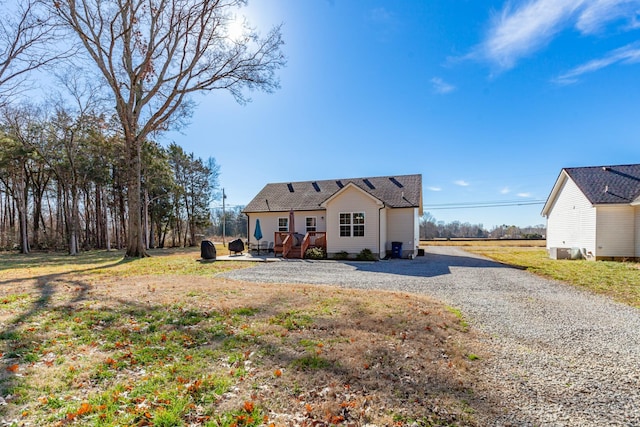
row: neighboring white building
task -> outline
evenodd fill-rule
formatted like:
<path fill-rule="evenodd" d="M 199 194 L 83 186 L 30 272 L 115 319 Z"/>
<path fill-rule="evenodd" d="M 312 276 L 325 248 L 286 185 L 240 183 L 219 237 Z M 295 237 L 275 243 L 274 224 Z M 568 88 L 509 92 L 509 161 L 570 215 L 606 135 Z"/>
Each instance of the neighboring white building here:
<path fill-rule="evenodd" d="M 541 213 L 547 218 L 547 248 L 552 255 L 558 252 L 557 248 L 573 249 L 574 256 L 577 251 L 585 258 L 598 260 L 609 259 L 640 258 L 640 164 L 628 165 L 569 168 L 562 169 Z"/>
<path fill-rule="evenodd" d="M 402 249 L 400 257 L 416 257 L 419 244 L 419 220 L 422 214 L 422 175 L 404 175 L 396 176 L 374 177 L 267 184 L 242 211 L 248 216 L 248 236 L 251 244 L 257 243 L 254 234 L 256 222 L 259 218 L 263 237 L 262 241 L 267 240 L 275 243 L 276 253 L 281 252 L 281 237 L 289 233 L 296 233 L 312 240 L 311 247 L 317 239 L 317 246 L 324 246 L 329 257 L 341 252 L 347 252 L 352 258 L 365 248 L 371 250 L 375 257 L 383 258 L 391 254 L 393 247 Z M 288 253 L 288 257 L 301 257 L 305 250 Z M 294 222 L 294 230 L 289 226 Z"/>

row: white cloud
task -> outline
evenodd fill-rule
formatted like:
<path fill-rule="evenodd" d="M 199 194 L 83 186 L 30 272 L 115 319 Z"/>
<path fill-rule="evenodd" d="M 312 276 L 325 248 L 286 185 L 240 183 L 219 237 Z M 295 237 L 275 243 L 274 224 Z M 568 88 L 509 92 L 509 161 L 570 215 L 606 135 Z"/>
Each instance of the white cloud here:
<path fill-rule="evenodd" d="M 495 16 L 488 34 L 484 42 L 477 48 L 477 54 L 496 64 L 501 69 L 511 69 L 519 59 L 530 54 L 544 46 L 555 36 L 584 0 L 528 0 L 520 7 L 513 10 L 509 2 L 501 13 Z"/>
<path fill-rule="evenodd" d="M 568 28 L 574 27 L 583 34 L 594 34 L 602 31 L 609 25 L 623 20 L 625 25 L 620 25 L 617 31 L 630 31 L 638 26 L 637 20 L 640 0 L 527 0 L 519 2 L 515 7 L 508 1 L 502 11 L 495 15 L 485 39 L 468 57 L 486 60 L 496 65 L 499 69 L 504 70 L 514 67 L 519 60 L 534 53 L 549 44 L 558 33 Z"/>
<path fill-rule="evenodd" d="M 499 193 L 504 194 L 508 194 L 512 191 L 508 188 L 510 187 L 505 187 L 499 191 L 501 192 Z"/>
<path fill-rule="evenodd" d="M 460 186 L 465 187 L 470 185 L 469 183 L 463 180 L 458 180 L 454 181 L 454 184 Z"/>
<path fill-rule="evenodd" d="M 532 196 L 532 194 L 528 192 L 520 192 L 522 193 L 517 193 L 517 196 L 523 198 L 531 198 Z"/>
<path fill-rule="evenodd" d="M 431 80 L 432 85 L 435 92 L 441 94 L 446 94 L 451 92 L 455 90 L 456 88 L 455 86 L 448 83 L 443 80 L 442 78 L 438 77 L 433 77 Z"/>
<path fill-rule="evenodd" d="M 640 43 L 633 43 L 618 49 L 613 50 L 603 58 L 595 59 L 579 66 L 557 77 L 554 81 L 559 84 L 568 84 L 575 83 L 579 77 L 585 74 L 597 71 L 601 69 L 617 63 L 621 63 L 628 64 L 640 62 Z"/>
<path fill-rule="evenodd" d="M 627 27 L 633 28 L 637 14 L 638 0 L 591 0 L 586 3 L 577 20 L 576 28 L 584 34 L 591 34 L 599 32 L 609 23 L 622 19 L 628 21 Z"/>
<path fill-rule="evenodd" d="M 442 191 L 442 188 L 441 187 L 429 186 L 431 187 L 427 187 L 428 190 L 436 192 Z"/>

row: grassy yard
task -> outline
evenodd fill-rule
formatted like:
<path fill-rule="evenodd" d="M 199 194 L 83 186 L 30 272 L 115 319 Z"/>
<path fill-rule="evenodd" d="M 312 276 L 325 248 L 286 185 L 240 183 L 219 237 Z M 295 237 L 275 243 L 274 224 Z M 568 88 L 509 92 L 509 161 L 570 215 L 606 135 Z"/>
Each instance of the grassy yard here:
<path fill-rule="evenodd" d="M 608 296 L 620 302 L 640 308 L 640 263 L 621 262 L 574 260 L 553 260 L 549 258 L 544 247 L 544 241 L 536 241 L 542 243 L 543 248 L 533 246 L 529 247 L 522 243 L 528 241 L 503 241 L 500 245 L 490 241 L 484 242 L 468 241 L 463 243 L 459 242 L 449 243 L 463 246 L 465 250 L 486 256 L 500 262 L 519 267 L 536 274 L 590 290 L 596 293 Z"/>
<path fill-rule="evenodd" d="M 216 273 L 248 265 L 234 262 L 198 263 L 199 249 L 168 251 L 153 251 L 150 259 L 124 260 L 121 252 L 90 252 L 74 257 L 52 254 L 0 254 L 0 424 L 20 426 L 248 426 L 409 425 L 476 425 L 476 416 L 491 407 L 490 402 L 480 401 L 474 391 L 474 368 L 487 359 L 458 311 L 423 297 L 398 293 L 367 292 L 309 286 L 259 285 L 216 278 Z"/>

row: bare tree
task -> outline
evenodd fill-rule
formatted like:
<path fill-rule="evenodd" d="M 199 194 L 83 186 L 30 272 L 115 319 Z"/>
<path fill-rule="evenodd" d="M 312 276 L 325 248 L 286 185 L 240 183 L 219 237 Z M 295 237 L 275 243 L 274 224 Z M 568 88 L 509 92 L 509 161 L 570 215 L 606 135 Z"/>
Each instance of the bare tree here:
<path fill-rule="evenodd" d="M 26 0 L 7 5 L 0 1 L 0 7 L 3 11 L 0 15 L 0 105 L 4 104 L 10 96 L 25 88 L 24 84 L 28 73 L 37 69 L 71 53 L 71 50 L 58 50 L 54 48 L 57 32 L 55 26 L 47 14 L 47 10 L 43 8 L 40 0 Z"/>
<path fill-rule="evenodd" d="M 246 0 L 57 0 L 53 3 L 56 12 L 66 26 L 78 36 L 87 53 L 106 81 L 113 96 L 117 115 L 122 129 L 128 166 L 128 204 L 129 218 L 127 256 L 139 257 L 147 255 L 144 249 L 141 215 L 141 145 L 150 134 L 183 124 L 193 107 L 188 96 L 198 92 L 220 89 L 228 91 L 241 103 L 248 101 L 243 93 L 244 89 L 257 89 L 269 92 L 279 87 L 275 72 L 285 64 L 280 27 L 273 28 L 262 40 L 253 29 L 246 28 L 243 37 L 232 38 L 228 30 L 237 9 L 246 4 Z"/>

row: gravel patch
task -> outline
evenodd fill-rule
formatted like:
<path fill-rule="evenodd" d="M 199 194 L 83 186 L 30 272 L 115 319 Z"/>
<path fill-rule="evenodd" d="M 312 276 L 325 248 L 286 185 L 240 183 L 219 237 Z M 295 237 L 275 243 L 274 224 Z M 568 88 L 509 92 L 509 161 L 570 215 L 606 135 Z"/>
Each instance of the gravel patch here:
<path fill-rule="evenodd" d="M 492 355 L 489 361 L 481 366 L 477 385 L 478 395 L 490 407 L 491 419 L 481 420 L 488 426 L 640 426 L 640 310 L 626 306 L 557 282 L 543 279 L 520 270 L 502 265 L 453 247 L 429 247 L 425 255 L 414 260 L 394 260 L 375 262 L 348 262 L 292 260 L 274 263 L 260 263 L 252 268 L 232 271 L 219 275 L 226 278 L 263 283 L 289 283 L 324 284 L 351 288 L 392 290 L 430 295 L 462 310 L 469 325 L 482 332 L 483 340 Z"/>

